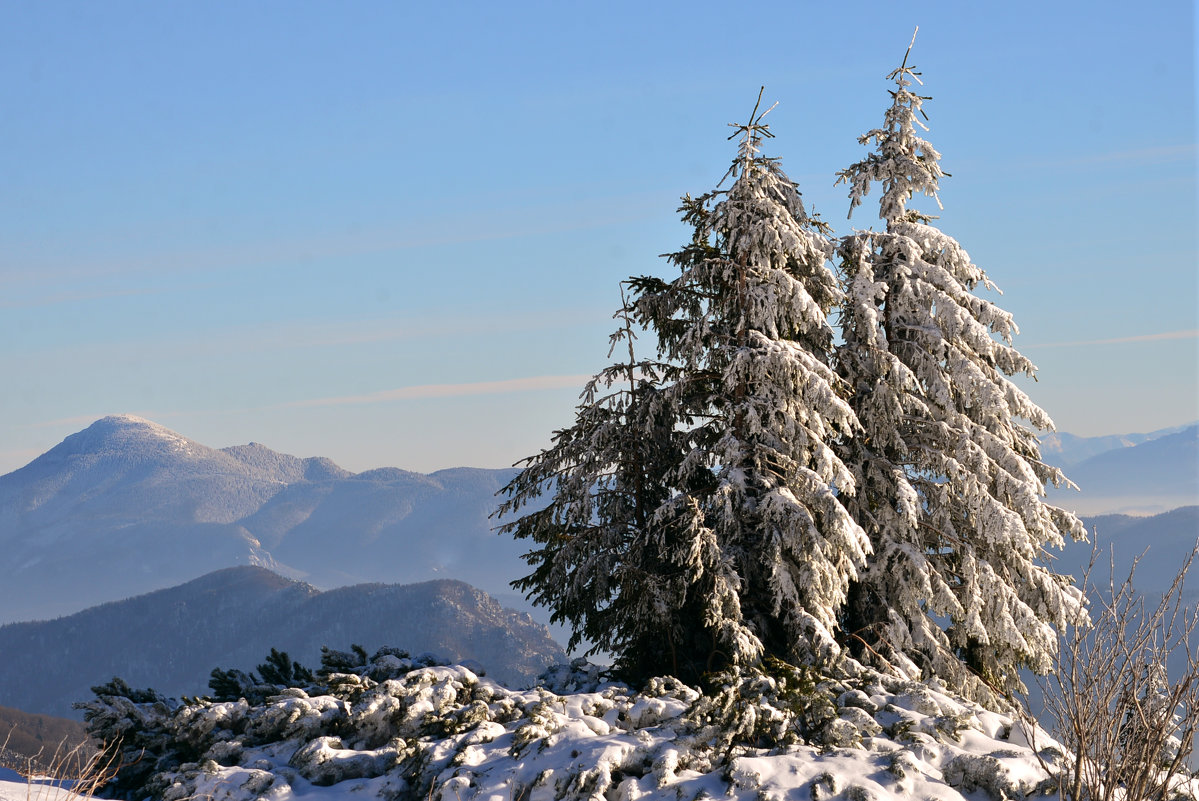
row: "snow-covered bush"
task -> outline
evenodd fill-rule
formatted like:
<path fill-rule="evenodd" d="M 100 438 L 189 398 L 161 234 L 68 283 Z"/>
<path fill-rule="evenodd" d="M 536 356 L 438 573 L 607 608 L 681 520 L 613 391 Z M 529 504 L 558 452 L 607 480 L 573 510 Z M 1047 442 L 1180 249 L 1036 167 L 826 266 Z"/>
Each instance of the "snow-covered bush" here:
<path fill-rule="evenodd" d="M 710 741 L 717 750 L 728 752 L 737 747 L 772 749 L 813 742 L 826 745 L 848 746 L 861 740 L 851 723 L 848 727 L 839 726 L 836 701 L 844 688 L 828 681 L 821 681 L 820 675 L 812 668 L 798 668 L 769 657 L 761 667 L 734 667 L 709 681 L 716 689 L 698 700 L 687 716 L 705 741 Z"/>
<path fill-rule="evenodd" d="M 408 675 L 415 668 L 444 664 L 430 653 L 411 659 L 407 652 L 385 646 L 368 659 L 358 646 L 352 655 L 323 648 L 322 669 L 315 673 L 291 661 L 287 654 L 274 649 L 256 672 L 213 669 L 213 697 L 174 699 L 150 689 L 133 689 L 119 678 L 93 688 L 94 699 L 75 704 L 83 711 L 90 735 L 104 746 L 106 758 L 119 768 L 109 786 L 110 793 L 123 794 L 138 788 L 154 787 L 153 777 L 206 758 L 218 764 L 236 763 L 245 747 L 312 736 L 337 734 L 350 723 L 352 706 L 374 685 Z M 352 672 L 338 673 L 332 670 L 345 667 Z"/>
<path fill-rule="evenodd" d="M 963 794 L 1003 801 L 1046 793 L 1054 784 L 1010 718 L 948 694 L 940 684 L 906 681 L 848 662 L 835 678 L 775 661 L 714 676 L 706 693 L 670 678 L 651 678 L 640 691 L 598 678 L 599 669 L 579 662 L 547 671 L 540 687 L 511 691 L 461 665 L 418 666 L 378 681 L 368 675 L 372 664 L 354 665 L 355 673 L 326 675 L 317 689 L 286 688 L 260 703 L 195 699 L 167 708 L 158 697 L 108 698 L 90 710 L 121 710 L 115 717 L 93 714 L 93 734 L 113 736 L 115 718 L 135 718 L 159 737 L 143 768 L 127 774 L 109 792 L 132 801 L 178 801 L 202 797 L 222 801 L 272 801 L 329 792 L 398 801 L 458 801 L 519 798 L 534 801 L 731 798 L 751 800 L 802 797 L 884 801 L 908 797 L 961 801 Z"/>
<path fill-rule="evenodd" d="M 101 745 L 106 761 L 119 767 L 105 789 L 118 795 L 140 791 L 156 773 L 174 768 L 186 757 L 200 753 L 199 744 L 176 740 L 171 728 L 180 705 L 176 699 L 168 698 L 153 690 L 130 688 L 123 680 L 114 677 L 112 681 L 92 688 L 95 699 L 75 705 L 84 711 L 89 735 Z"/>

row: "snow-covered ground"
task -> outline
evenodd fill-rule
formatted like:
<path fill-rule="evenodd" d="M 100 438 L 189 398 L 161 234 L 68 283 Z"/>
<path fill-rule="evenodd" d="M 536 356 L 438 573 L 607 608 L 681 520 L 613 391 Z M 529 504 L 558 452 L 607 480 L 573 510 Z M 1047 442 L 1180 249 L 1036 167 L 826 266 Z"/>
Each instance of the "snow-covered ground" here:
<path fill-rule="evenodd" d="M 879 673 L 846 660 L 837 680 L 768 660 L 764 670 L 724 675 L 727 682 L 704 695 L 674 679 L 652 679 L 640 692 L 603 680 L 601 669 L 580 660 L 550 669 L 533 689 L 511 690 L 483 676 L 481 665 L 435 665 L 382 648 L 373 658 L 344 672 L 326 672 L 305 688 L 255 684 L 241 689 L 255 701 L 169 700 L 151 692 L 109 687 L 118 695 L 102 695 L 87 705 L 93 731 L 106 739 L 119 736 L 125 749 L 119 796 L 167 801 L 606 801 L 729 799 L 740 801 L 1013 801 L 1027 798 L 1058 799 L 1055 773 L 1064 758 L 1059 745 L 1035 725 L 955 697 L 936 680 L 917 682 Z M 0 771 L 0 801 L 80 801 L 79 797 L 52 785 L 29 784 L 16 773 Z M 1193 780 L 1185 795 L 1199 799 L 1199 780 Z"/>
<path fill-rule="evenodd" d="M 27 780 L 15 771 L 4 767 L 0 767 L 0 801 L 78 801 L 79 797 L 67 790 L 60 787 L 54 782 L 44 778 L 40 779 Z"/>
<path fill-rule="evenodd" d="M 157 797 L 172 801 L 207 797 L 216 801 L 350 801 L 367 798 L 457 801 L 528 801 L 732 798 L 748 801 L 783 799 L 878 801 L 1006 799 L 1057 794 L 1047 768 L 1059 759 L 1053 742 L 1041 732 L 1034 736 L 1041 758 L 1029 747 L 1030 734 L 1019 721 L 953 697 L 936 684 L 904 681 L 864 670 L 849 679 L 804 687 L 796 674 L 753 678 L 736 692 L 701 700 L 696 691 L 673 680 L 655 680 L 638 694 L 619 684 L 598 683 L 595 672 L 576 667 L 537 689 L 509 690 L 461 666 L 431 666 L 376 681 L 364 675 L 328 677 L 327 694 L 288 688 L 262 704 L 200 702 L 161 716 L 148 705 L 108 704 L 95 707 L 113 723 L 136 717 L 187 742 L 188 763 L 177 760 L 149 784 Z"/>
<path fill-rule="evenodd" d="M 0 801 L 26 801 L 28 788 L 26 781 L 16 772 L 8 768 L 0 767 Z"/>

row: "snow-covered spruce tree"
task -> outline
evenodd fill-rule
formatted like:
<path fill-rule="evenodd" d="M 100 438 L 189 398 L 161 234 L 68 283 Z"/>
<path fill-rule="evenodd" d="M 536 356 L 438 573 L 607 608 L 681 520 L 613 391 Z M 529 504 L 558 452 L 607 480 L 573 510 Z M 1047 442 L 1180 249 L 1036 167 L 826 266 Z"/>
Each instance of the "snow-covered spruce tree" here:
<path fill-rule="evenodd" d="M 937 198 L 940 154 L 919 135 L 922 98 L 911 90 L 918 77 L 907 58 L 889 77 L 896 85 L 882 126 L 859 138 L 875 151 L 838 174 L 850 187 L 851 215 L 875 183 L 881 184 L 880 215 L 885 230 L 858 232 L 840 239 L 839 256 L 846 291 L 841 313 L 843 338 L 835 364 L 852 391 L 852 407 L 862 426 L 862 435 L 841 441 L 841 458 L 852 467 L 858 491 L 845 503 L 869 537 L 874 552 L 867 570 L 854 582 L 841 624 L 856 655 L 917 675 L 935 675 L 978 700 L 992 701 L 1021 687 L 1017 669 L 1049 670 L 1061 628 L 1085 615 L 1082 596 L 1069 578 L 1053 573 L 1043 562 L 1046 547 L 1061 547 L 1065 536 L 1085 539 L 1085 529 L 1076 517 L 1045 502 L 1045 485 L 1063 483 L 1063 474 L 1042 462 L 1036 431 L 1052 429 L 1052 420 L 1008 379 L 1018 373 L 1034 375 L 1036 367 L 1010 345 L 1016 327 L 1010 314 L 972 293 L 975 288 L 996 289 L 959 244 L 930 223 L 935 219 L 906 208 L 915 192 Z"/>
<path fill-rule="evenodd" d="M 515 584 L 616 658 L 630 679 L 664 672 L 690 682 L 719 667 L 753 664 L 767 654 L 794 663 L 827 661 L 840 653 L 833 633 L 850 584 L 865 560 L 869 543 L 840 500 L 853 490 L 853 478 L 830 446 L 856 424 L 830 363 L 834 336 L 826 315 L 842 298 L 827 261 L 834 252 L 822 225 L 807 216 L 796 186 L 759 148 L 770 134 L 755 106 L 730 171 L 731 187 L 682 201 L 681 214 L 694 231 L 688 246 L 667 257 L 681 272 L 670 282 L 649 276 L 629 280 L 634 293 L 622 312 L 658 338 L 658 360 L 610 367 L 588 386 L 574 426 L 556 433 L 553 447 L 528 461 L 526 469 L 511 484 L 501 514 L 513 514 L 543 491 L 554 493 L 548 507 L 506 524 L 504 530 L 541 546 L 528 556 L 536 572 Z M 629 386 L 601 398 L 596 387 Z"/>

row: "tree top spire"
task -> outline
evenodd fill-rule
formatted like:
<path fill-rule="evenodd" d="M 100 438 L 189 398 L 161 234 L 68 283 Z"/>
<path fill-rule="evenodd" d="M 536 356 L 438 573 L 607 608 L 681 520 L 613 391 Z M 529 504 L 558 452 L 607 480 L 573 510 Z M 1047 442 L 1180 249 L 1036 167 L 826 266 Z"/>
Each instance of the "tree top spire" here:
<path fill-rule="evenodd" d="M 917 82 L 923 84 L 917 77 L 920 73 L 915 71 L 914 67 L 909 68 L 906 64 L 919 30 L 918 24 L 914 30 L 913 36 L 906 51 L 900 67 L 893 71 L 888 75 L 888 79 L 897 79 L 898 76 L 905 74 L 911 75 Z"/>
<path fill-rule="evenodd" d="M 895 81 L 899 90 L 894 94 L 898 100 L 899 93 L 913 82 L 922 86 L 924 85 L 919 76 L 923 73 L 916 70 L 915 66 L 908 66 L 908 60 L 919 29 L 918 24 L 914 30 L 913 35 L 900 66 L 887 75 L 887 79 Z M 913 107 L 927 121 L 929 116 L 915 103 Z M 931 98 L 920 96 L 915 97 L 921 101 Z"/>
<path fill-rule="evenodd" d="M 751 136 L 762 136 L 768 138 L 773 138 L 773 134 L 769 132 L 769 126 L 760 122 L 763 118 L 778 105 L 777 101 L 769 108 L 758 115 L 758 111 L 764 90 L 764 84 L 760 89 L 756 102 L 747 124 L 729 123 L 728 126 L 737 129 L 726 138 L 731 140 L 740 134 Z"/>
<path fill-rule="evenodd" d="M 777 101 L 764 111 L 758 113 L 765 88 L 763 84 L 761 88 L 748 122 L 744 124 L 736 123 L 728 123 L 729 127 L 736 129 L 726 139 L 731 140 L 738 136 L 742 137 L 737 157 L 722 179 L 721 183 L 731 175 L 735 175 L 739 164 L 743 173 L 747 173 L 754 159 L 760 151 L 760 143 L 763 138 L 775 138 L 769 130 L 769 126 L 762 122 L 763 118 L 778 105 Z"/>

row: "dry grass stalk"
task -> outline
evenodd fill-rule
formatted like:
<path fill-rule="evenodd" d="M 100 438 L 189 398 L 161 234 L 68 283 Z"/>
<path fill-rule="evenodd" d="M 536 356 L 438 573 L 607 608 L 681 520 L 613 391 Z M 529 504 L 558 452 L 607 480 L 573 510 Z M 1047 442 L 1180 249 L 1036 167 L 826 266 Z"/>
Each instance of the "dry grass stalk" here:
<path fill-rule="evenodd" d="M 120 766 L 112 753 L 105 753 L 88 742 L 68 746 L 64 739 L 51 754 L 44 754 L 40 751 L 32 756 L 19 756 L 7 750 L 10 734 L 0 746 L 0 753 L 7 756 L 6 765 L 23 776 L 26 782 L 26 801 L 65 801 L 73 797 L 90 798 L 114 776 Z"/>
<path fill-rule="evenodd" d="M 1199 665 L 1192 641 L 1199 621 L 1199 611 L 1183 603 L 1183 584 L 1199 546 L 1198 542 L 1167 590 L 1156 603 L 1135 591 L 1134 580 L 1139 557 L 1121 584 L 1116 584 L 1114 559 L 1109 556 L 1109 577 L 1105 588 L 1091 583 L 1099 551 L 1094 549 L 1082 583 L 1092 603 L 1092 625 L 1075 627 L 1061 643 L 1053 671 L 1041 681 L 1046 711 L 1066 752 L 1061 778 L 1061 795 L 1064 801 L 1166 801 L 1177 798 L 1196 798 L 1196 782 L 1187 765 L 1199 727 Z"/>

